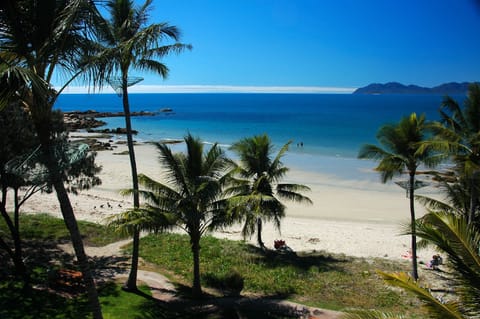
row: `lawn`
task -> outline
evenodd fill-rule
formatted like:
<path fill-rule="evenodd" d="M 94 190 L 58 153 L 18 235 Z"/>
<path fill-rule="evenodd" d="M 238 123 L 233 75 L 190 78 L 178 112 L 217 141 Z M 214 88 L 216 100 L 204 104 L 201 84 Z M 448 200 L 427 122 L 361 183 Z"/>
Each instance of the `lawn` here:
<path fill-rule="evenodd" d="M 44 213 L 38 213 L 36 214 L 20 214 L 20 226 L 22 239 L 38 239 L 56 241 L 70 241 L 70 235 L 63 220 Z M 90 222 L 82 221 L 78 221 L 80 231 L 83 235 L 84 244 L 91 246 L 103 246 L 125 238 L 102 225 Z M 0 219 L 0 234 L 9 234 L 8 229 L 3 219 Z"/>
<path fill-rule="evenodd" d="M 278 253 L 274 251 L 265 252 L 255 247 L 240 241 L 223 240 L 208 236 L 201 240 L 201 263 L 202 285 L 206 287 L 215 288 L 222 278 L 232 272 L 241 274 L 244 280 L 243 295 L 261 295 L 269 297 L 278 297 L 312 306 L 337 310 L 344 310 L 348 308 L 375 309 L 389 311 L 418 314 L 418 301 L 402 292 L 387 287 L 374 270 L 391 271 L 407 271 L 409 264 L 401 262 L 395 262 L 382 259 L 366 259 L 330 254 L 323 252 L 308 252 L 293 254 Z M 158 234 L 141 238 L 140 255 L 155 269 L 170 276 L 173 281 L 185 285 L 190 285 L 192 278 L 192 260 L 188 236 L 176 234 Z"/>
<path fill-rule="evenodd" d="M 365 259 L 320 252 L 279 253 L 275 251 L 264 251 L 240 241 L 221 240 L 207 235 L 201 242 L 201 271 L 204 290 L 212 297 L 220 297 L 224 291 L 226 278 L 233 273 L 242 278 L 244 285 L 241 296 L 249 296 L 284 299 L 312 306 L 342 311 L 350 308 L 373 309 L 406 314 L 413 318 L 424 317 L 417 300 L 401 291 L 388 288 L 376 274 L 375 270 L 389 271 L 407 271 L 408 263 L 390 261 L 383 259 Z M 32 273 L 32 281 L 36 288 L 26 294 L 3 267 L 0 273 L 0 318 L 88 318 L 85 299 L 77 295 L 71 296 L 61 291 L 46 289 L 52 267 L 76 267 L 73 258 L 55 248 L 55 243 L 68 241 L 69 235 L 62 220 L 43 214 L 25 215 L 21 219 L 22 237 L 25 241 L 25 256 Z M 142 237 L 140 255 L 144 259 L 143 268 L 160 272 L 168 277 L 187 298 L 192 279 L 192 260 L 188 236 L 178 234 L 158 234 Z M 109 283 L 100 289 L 102 308 L 106 318 L 165 318 L 173 315 L 151 298 L 149 290 L 143 286 L 141 295 L 123 292 L 117 284 Z M 122 238 L 102 225 L 80 221 L 80 229 L 84 237 L 84 241 L 90 245 L 104 245 Z M 225 317 L 217 312 L 204 317 L 211 319 Z M 5 236 L 6 226 L 0 220 L 0 235 Z M 177 312 L 174 316 L 183 318 L 196 317 L 185 313 L 181 315 Z M 256 317 L 251 315 L 246 318 Z"/>

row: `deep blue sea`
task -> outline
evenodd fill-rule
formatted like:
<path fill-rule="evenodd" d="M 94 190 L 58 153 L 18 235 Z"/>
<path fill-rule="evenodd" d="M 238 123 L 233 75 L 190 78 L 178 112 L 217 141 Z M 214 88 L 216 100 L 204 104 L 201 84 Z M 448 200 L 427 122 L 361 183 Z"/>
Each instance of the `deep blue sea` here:
<path fill-rule="evenodd" d="M 133 129 L 139 131 L 138 140 L 180 139 L 189 132 L 207 142 L 215 142 L 227 146 L 242 138 L 259 134 L 267 133 L 277 147 L 292 140 L 288 158 L 291 164 L 309 170 L 338 174 L 353 174 L 341 168 L 347 162 L 354 166 L 372 166 L 371 162 L 360 164 L 356 158 L 359 148 L 365 143 L 376 143 L 375 134 L 383 124 L 396 122 L 413 112 L 426 114 L 428 120 L 439 119 L 438 111 L 444 97 L 439 95 L 365 95 L 343 94 L 260 94 L 231 93 L 163 94 L 129 94 L 131 111 L 158 111 L 164 108 L 172 108 L 172 114 L 161 113 L 156 116 L 136 117 L 132 119 Z M 83 110 L 110 111 L 122 111 L 122 99 L 114 94 L 63 94 L 59 98 L 55 107 L 64 111 Z M 120 117 L 104 119 L 108 128 L 125 127 L 124 119 Z M 459 102 L 464 96 L 454 96 Z"/>

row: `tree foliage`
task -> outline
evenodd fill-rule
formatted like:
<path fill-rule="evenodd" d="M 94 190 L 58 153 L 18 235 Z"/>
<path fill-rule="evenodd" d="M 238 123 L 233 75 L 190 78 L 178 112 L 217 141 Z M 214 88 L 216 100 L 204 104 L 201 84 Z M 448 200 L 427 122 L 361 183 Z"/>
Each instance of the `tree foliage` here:
<path fill-rule="evenodd" d="M 387 124 L 380 128 L 377 134 L 377 139 L 381 146 L 370 144 L 362 146 L 357 157 L 361 159 L 372 159 L 379 162 L 375 170 L 379 172 L 383 183 L 385 183 L 395 177 L 406 173 L 409 177 L 407 187 L 410 203 L 411 230 L 412 274 L 415 279 L 418 279 L 418 275 L 416 251 L 415 218 L 414 196 L 415 186 L 415 178 L 419 165 L 423 165 L 427 167 L 433 167 L 439 164 L 443 158 L 442 156 L 428 148 L 423 148 L 422 145 L 427 139 L 427 135 L 429 130 L 424 114 L 418 117 L 414 112 L 410 116 L 404 117 L 396 124 Z"/>
<path fill-rule="evenodd" d="M 95 285 L 71 203 L 64 183 L 64 179 L 56 152 L 56 136 L 53 106 L 60 92 L 52 88 L 51 82 L 54 74 L 65 74 L 67 78 L 64 87 L 84 71 L 83 60 L 91 51 L 95 29 L 92 20 L 99 15 L 93 2 L 82 0 L 45 0 L 41 1 L 23 0 L 5 0 L 0 3 L 0 82 L 7 84 L 0 89 L 0 106 L 4 107 L 13 101 L 20 102 L 30 113 L 41 148 L 43 163 L 48 170 L 49 178 L 55 190 L 65 223 L 70 233 L 75 252 L 82 272 L 92 312 L 94 318 L 103 318 Z"/>
<path fill-rule="evenodd" d="M 140 208 L 138 193 L 138 177 L 135 153 L 133 142 L 128 87 L 139 80 L 132 82 L 131 71 L 147 71 L 158 75 L 162 78 L 167 77 L 169 69 L 161 60 L 168 54 L 174 52 L 178 53 L 191 47 L 178 42 L 180 35 L 179 29 L 166 23 L 148 24 L 149 12 L 151 8 L 152 0 L 146 0 L 142 6 L 135 6 L 132 0 L 109 0 L 104 3 L 110 16 L 100 23 L 98 42 L 95 47 L 91 47 L 94 52 L 85 63 L 89 66 L 87 75 L 94 80 L 94 84 L 101 87 L 109 83 L 122 99 L 127 136 L 127 143 L 131 167 L 134 208 Z M 134 241 L 130 274 L 125 284 L 124 289 L 133 291 L 137 290 L 136 280 L 137 276 L 139 246 L 139 231 L 132 233 Z M 166 40 L 174 40 L 174 44 L 162 44 Z"/>
<path fill-rule="evenodd" d="M 233 144 L 231 148 L 239 157 L 239 164 L 234 172 L 236 177 L 227 192 L 233 195 L 229 202 L 233 218 L 244 222 L 242 233 L 244 237 L 251 236 L 256 230 L 259 247 L 265 247 L 261 238 L 262 222 L 273 221 L 276 227 L 280 229 L 281 220 L 285 215 L 285 207 L 281 200 L 312 204 L 311 200 L 300 193 L 311 190 L 308 186 L 282 182 L 289 170 L 281 161 L 288 149 L 290 143 L 285 144 L 274 157 L 273 152 L 273 145 L 266 134 L 243 139 Z"/>
<path fill-rule="evenodd" d="M 139 180 L 143 189 L 138 192 L 146 202 L 142 207 L 129 210 L 113 218 L 109 224 L 120 230 L 129 233 L 137 229 L 158 231 L 168 229 L 174 226 L 182 228 L 189 236 L 193 258 L 193 294 L 197 297 L 201 295 L 200 272 L 200 239 L 208 231 L 223 226 L 227 213 L 226 199 L 224 197 L 224 187 L 229 178 L 229 168 L 231 163 L 219 146 L 215 144 L 206 151 L 200 139 L 188 135 L 185 137 L 186 153 L 174 153 L 166 144 L 157 144 L 160 163 L 164 170 L 164 176 L 162 181 L 157 181 L 145 175 L 139 175 Z M 132 189 L 126 192 L 131 193 L 137 191 Z"/>

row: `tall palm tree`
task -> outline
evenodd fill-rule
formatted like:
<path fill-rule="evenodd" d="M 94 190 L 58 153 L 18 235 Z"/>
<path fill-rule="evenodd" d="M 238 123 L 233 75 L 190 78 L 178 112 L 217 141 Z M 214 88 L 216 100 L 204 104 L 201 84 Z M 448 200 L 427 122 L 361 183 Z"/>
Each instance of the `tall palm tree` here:
<path fill-rule="evenodd" d="M 452 98 L 447 96 L 443 102 L 440 110 L 441 122 L 437 122 L 432 125 L 436 138 L 428 144 L 428 147 L 441 151 L 447 152 L 453 156 L 453 160 L 456 165 L 455 170 L 458 181 L 467 180 L 469 185 L 468 190 L 470 197 L 469 210 L 467 216 L 468 223 L 473 223 L 478 208 L 479 196 L 479 188 L 478 184 L 480 172 L 480 83 L 475 83 L 470 85 L 467 97 L 464 102 L 464 108 L 461 107 L 459 103 Z"/>
<path fill-rule="evenodd" d="M 32 117 L 45 160 L 45 165 L 48 169 L 51 181 L 56 193 L 64 220 L 71 237 L 72 242 L 82 273 L 94 318 L 103 318 L 95 285 L 71 203 L 64 184 L 64 176 L 59 166 L 59 159 L 55 151 L 56 136 L 53 128 L 52 109 L 55 101 L 62 89 L 58 92 L 51 87 L 51 80 L 58 68 L 71 76 L 67 83 L 84 71 L 79 66 L 79 60 L 91 44 L 91 29 L 90 19 L 99 15 L 91 1 L 77 0 L 46 0 L 42 1 L 20 0 L 3 0 L 0 5 L 0 70 L 3 83 L 8 83 L 0 89 L 1 106 L 11 102 L 12 98 L 20 100 L 28 109 Z"/>
<path fill-rule="evenodd" d="M 239 157 L 239 164 L 235 174 L 239 177 L 228 191 L 234 195 L 230 200 L 231 209 L 237 218 L 245 221 L 242 231 L 243 237 L 250 236 L 257 231 L 257 242 L 261 248 L 265 248 L 261 235 L 263 222 L 273 220 L 275 225 L 279 230 L 281 220 L 285 215 L 286 206 L 279 200 L 287 200 L 311 204 L 312 200 L 300 193 L 311 189 L 305 185 L 286 183 L 280 183 L 289 170 L 281 161 L 288 149 L 290 142 L 284 145 L 273 158 L 273 145 L 268 136 L 265 134 L 242 139 L 230 147 Z"/>
<path fill-rule="evenodd" d="M 187 135 L 184 140 L 187 148 L 186 153 L 172 153 L 171 149 L 165 144 L 156 144 L 160 155 L 160 162 L 165 171 L 165 182 L 159 182 L 145 175 L 139 175 L 139 180 L 144 189 L 139 192 L 147 203 L 140 208 L 121 214 L 113 219 L 110 224 L 125 230 L 132 229 L 157 230 L 177 226 L 183 229 L 190 237 L 191 250 L 193 255 L 193 295 L 198 297 L 202 294 L 200 278 L 200 238 L 209 230 L 223 226 L 227 215 L 223 189 L 229 177 L 229 169 L 231 162 L 216 143 L 208 151 L 204 151 L 204 144 L 197 138 Z"/>
<path fill-rule="evenodd" d="M 415 280 L 418 280 L 417 261 L 416 255 L 417 247 L 415 227 L 415 209 L 414 205 L 415 175 L 420 164 L 430 167 L 437 165 L 442 158 L 428 149 L 421 148 L 422 143 L 427 139 L 428 126 L 423 115 L 419 117 L 414 113 L 409 116 L 403 117 L 398 124 L 389 124 L 381 127 L 377 134 L 377 139 L 382 147 L 370 144 L 362 146 L 359 152 L 358 157 L 362 159 L 372 159 L 380 162 L 375 170 L 379 172 L 381 176 L 381 181 L 385 183 L 394 177 L 405 173 L 409 175 L 408 186 L 410 208 L 411 226 L 412 275 Z"/>
<path fill-rule="evenodd" d="M 127 143 L 129 154 L 132 178 L 134 208 L 140 207 L 138 192 L 138 176 L 133 142 L 128 87 L 137 81 L 128 76 L 132 70 L 153 72 L 163 78 L 167 76 L 169 71 L 166 65 L 160 62 L 161 57 L 173 52 L 179 52 L 192 47 L 177 42 L 169 45 L 161 45 L 161 41 L 167 38 L 178 42 L 181 33 L 177 28 L 166 23 L 152 24 L 147 25 L 148 15 L 153 0 L 147 0 L 141 7 L 135 7 L 133 0 L 107 0 L 106 5 L 111 18 L 105 22 L 101 42 L 96 57 L 88 62 L 96 64 L 94 72 L 99 73 L 97 79 L 98 83 L 103 84 L 107 81 L 114 87 L 122 98 L 126 129 Z M 139 239 L 139 231 L 134 231 L 133 236 L 133 245 L 131 269 L 128 279 L 124 286 L 125 290 L 135 291 L 137 278 Z"/>

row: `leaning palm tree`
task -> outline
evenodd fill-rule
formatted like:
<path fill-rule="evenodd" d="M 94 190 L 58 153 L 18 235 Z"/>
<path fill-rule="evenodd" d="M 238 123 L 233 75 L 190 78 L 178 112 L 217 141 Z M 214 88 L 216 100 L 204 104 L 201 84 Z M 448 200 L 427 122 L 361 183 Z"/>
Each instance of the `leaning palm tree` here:
<path fill-rule="evenodd" d="M 281 220 L 285 215 L 286 206 L 279 200 L 287 200 L 311 204 L 312 200 L 300 193 L 311 189 L 305 185 L 286 183 L 280 183 L 289 170 L 280 160 L 287 151 L 290 143 L 285 144 L 273 158 L 273 145 L 266 134 L 243 139 L 233 144 L 231 148 L 239 157 L 239 164 L 236 171 L 236 178 L 229 192 L 234 195 L 230 200 L 231 210 L 237 218 L 244 221 L 242 232 L 244 237 L 251 236 L 256 230 L 258 246 L 265 248 L 261 235 L 263 222 L 273 220 L 275 225 L 279 230 Z"/>
<path fill-rule="evenodd" d="M 95 65 L 95 70 L 99 84 L 109 83 L 122 98 L 126 129 L 127 143 L 129 154 L 132 178 L 132 185 L 134 190 L 138 190 L 138 176 L 133 142 L 128 88 L 142 79 L 130 76 L 130 71 L 134 70 L 154 72 L 164 79 L 168 74 L 168 69 L 166 65 L 160 62 L 161 58 L 172 52 L 180 52 L 191 47 L 177 42 L 169 45 L 161 45 L 161 41 L 167 38 L 178 42 L 181 34 L 177 28 L 166 23 L 152 24 L 147 25 L 148 15 L 153 0 L 148 0 L 141 6 L 137 8 L 132 0 L 107 0 L 106 5 L 110 15 L 110 19 L 105 21 L 102 36 L 103 40 L 96 49 L 97 53 L 96 57 L 87 62 Z M 133 236 L 133 245 L 131 269 L 129 276 L 124 286 L 125 290 L 135 291 L 137 278 L 139 239 L 139 231 L 134 231 Z M 138 192 L 133 191 L 133 203 L 135 208 L 140 207 Z"/>
<path fill-rule="evenodd" d="M 454 171 L 458 181 L 468 181 L 469 207 L 467 218 L 468 222 L 472 223 L 475 219 L 478 210 L 479 194 L 479 188 L 478 184 L 480 171 L 480 83 L 475 83 L 470 85 L 467 97 L 464 102 L 464 107 L 462 108 L 459 103 L 452 98 L 447 96 L 444 100 L 440 109 L 441 121 L 433 123 L 432 128 L 436 138 L 427 144 L 426 147 L 449 153 L 453 158 L 455 165 Z"/>
<path fill-rule="evenodd" d="M 411 231 L 412 275 L 415 280 L 418 280 L 417 261 L 416 255 L 417 247 L 415 227 L 415 211 L 414 202 L 415 178 L 418 166 L 422 164 L 428 167 L 432 167 L 440 163 L 441 157 L 427 149 L 421 148 L 421 143 L 425 141 L 428 128 L 424 115 L 419 117 L 413 112 L 410 116 L 402 118 L 398 124 L 391 124 L 381 127 L 377 134 L 377 139 L 382 147 L 369 144 L 362 147 L 359 152 L 358 157 L 362 159 L 371 159 L 379 161 L 379 165 L 374 169 L 381 174 L 381 180 L 384 184 L 395 176 L 407 173 L 409 177 L 407 188 L 410 202 Z"/>
<path fill-rule="evenodd" d="M 184 230 L 190 237 L 191 250 L 193 255 L 193 295 L 199 297 L 202 293 L 200 279 L 200 239 L 207 231 L 223 226 L 228 218 L 224 196 L 224 186 L 229 177 L 229 169 L 232 163 L 218 145 L 214 144 L 208 151 L 204 151 L 204 143 L 188 134 L 185 138 L 187 153 L 173 153 L 166 144 L 156 144 L 160 155 L 160 163 L 164 169 L 165 181 L 160 182 L 144 175 L 139 175 L 139 182 L 144 188 L 138 192 L 147 201 L 142 207 L 123 213 L 111 220 L 110 225 L 131 232 L 138 229 L 153 231 L 163 230 L 176 226 Z M 132 188 L 129 193 L 135 192 Z"/>
<path fill-rule="evenodd" d="M 57 137 L 54 132 L 52 113 L 55 100 L 63 89 L 56 92 L 51 85 L 52 78 L 59 68 L 63 74 L 69 74 L 69 79 L 65 85 L 81 73 L 80 60 L 91 45 L 91 18 L 99 15 L 91 1 L 77 0 L 46 0 L 42 1 L 20 0 L 3 0 L 0 4 L 0 76 L 3 84 L 0 90 L 0 106 L 8 104 L 14 99 L 21 102 L 30 112 L 44 157 L 44 163 L 48 170 L 50 180 L 56 192 L 65 224 L 70 233 L 72 242 L 82 273 L 94 318 L 103 318 L 95 285 L 71 203 L 64 184 L 65 176 L 60 168 L 59 155 L 55 148 Z"/>

